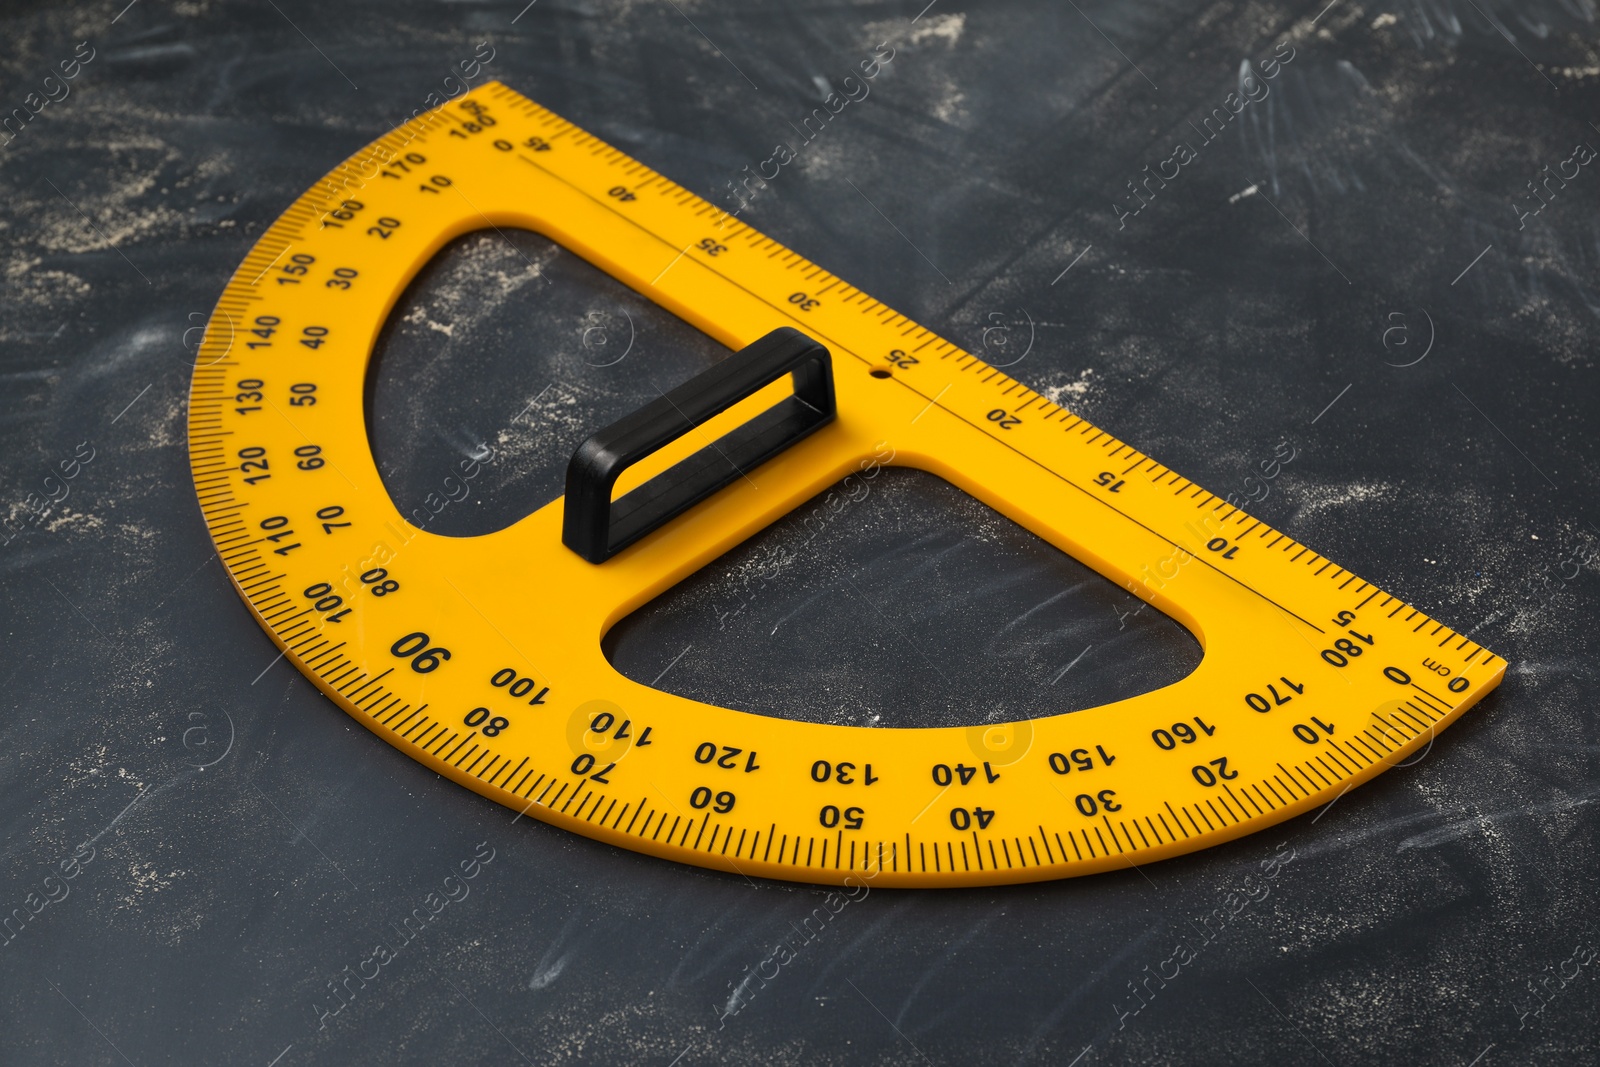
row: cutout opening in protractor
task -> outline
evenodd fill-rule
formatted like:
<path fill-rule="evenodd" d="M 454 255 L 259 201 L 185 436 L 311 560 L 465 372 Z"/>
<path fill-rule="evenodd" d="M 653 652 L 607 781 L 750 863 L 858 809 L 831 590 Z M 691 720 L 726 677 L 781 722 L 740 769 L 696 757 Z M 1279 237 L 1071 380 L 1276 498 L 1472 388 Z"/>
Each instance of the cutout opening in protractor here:
<path fill-rule="evenodd" d="M 601 646 L 611 664 L 628 678 L 679 696 L 762 715 L 818 723 L 875 727 L 971 726 L 1048 716 L 1096 707 L 1174 684 L 1191 674 L 1203 658 L 1200 642 L 1181 624 L 936 475 L 902 466 L 869 466 L 807 502 L 621 620 L 607 634 Z"/>
<path fill-rule="evenodd" d="M 626 286 L 554 240 L 530 230 L 502 227 L 476 230 L 449 241 L 417 272 L 390 312 L 378 336 L 365 380 L 366 431 L 383 485 L 400 514 L 420 530 L 452 537 L 480 536 L 508 527 L 561 495 L 568 462 L 577 446 L 590 435 L 727 357 L 729 349 L 679 317 Z"/>

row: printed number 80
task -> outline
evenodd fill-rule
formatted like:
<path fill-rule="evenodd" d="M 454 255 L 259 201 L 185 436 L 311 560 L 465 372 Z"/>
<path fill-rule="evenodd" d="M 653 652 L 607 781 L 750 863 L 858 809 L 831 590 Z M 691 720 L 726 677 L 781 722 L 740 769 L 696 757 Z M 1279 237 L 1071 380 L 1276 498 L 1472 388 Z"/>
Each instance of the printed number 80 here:
<path fill-rule="evenodd" d="M 481 727 L 481 733 L 488 737 L 494 737 L 509 726 L 509 720 L 502 716 L 492 716 L 488 708 L 478 707 L 466 714 L 463 721 L 470 727 Z"/>

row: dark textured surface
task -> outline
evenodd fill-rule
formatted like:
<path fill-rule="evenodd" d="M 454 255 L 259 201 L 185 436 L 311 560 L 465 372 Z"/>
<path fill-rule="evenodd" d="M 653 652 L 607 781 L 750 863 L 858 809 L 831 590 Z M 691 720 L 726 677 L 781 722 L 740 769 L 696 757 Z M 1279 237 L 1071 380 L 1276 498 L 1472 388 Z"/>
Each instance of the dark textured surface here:
<path fill-rule="evenodd" d="M 244 4 L 142 0 L 0 14 L 3 109 L 17 107 L 82 40 L 96 49 L 70 90 L 0 146 L 5 310 L 0 320 L 0 597 L 5 613 L 0 915 L 19 907 L 0 949 L 0 1062 L 65 1064 L 626 1063 L 1584 1063 L 1600 1037 L 1594 964 L 1596 681 L 1596 335 L 1600 173 L 1585 164 L 1536 216 L 1528 183 L 1600 136 L 1600 46 L 1589 0 L 1242 3 L 895 5 L 606 4 Z M 1009 889 L 872 893 L 847 907 L 738 1013 L 718 1022 L 732 990 L 821 899 L 820 890 L 720 876 L 606 847 L 511 814 L 422 769 L 354 723 L 280 662 L 219 569 L 193 499 L 182 435 L 190 343 L 235 265 L 274 217 L 329 167 L 409 114 L 484 40 L 497 50 L 486 71 L 703 195 L 716 197 L 883 40 L 897 57 L 744 215 L 754 225 L 1218 493 L 1271 490 L 1257 514 L 1509 659 L 1505 684 L 1418 760 L 1346 796 L 1321 815 L 1146 870 Z M 866 724 L 975 723 L 1085 706 L 1180 677 L 1200 654 L 1181 629 L 930 476 L 890 470 L 809 538 L 798 512 L 621 625 L 608 642 L 619 667 L 673 690 L 776 714 Z M 374 385 L 376 448 L 392 493 L 408 511 L 481 443 L 495 449 L 469 500 L 445 509 L 433 528 L 460 536 L 506 524 L 550 498 L 576 441 L 718 357 L 719 347 L 540 238 L 475 236 L 458 241 L 397 308 Z M 314 1005 L 484 840 L 493 861 L 323 1027 Z M 1214 142 L 1192 128 L 1239 87 L 1239 64 L 1294 56 Z M 1136 216 L 1127 183 L 1182 142 L 1196 153 Z M 883 610 L 912 631 L 923 658 L 894 654 L 873 619 Z M 1286 440 L 1296 453 L 1274 481 L 1246 483 Z M 44 882 L 86 840 L 93 854 L 70 882 Z M 1141 1008 L 1130 981 L 1179 969 Z"/>

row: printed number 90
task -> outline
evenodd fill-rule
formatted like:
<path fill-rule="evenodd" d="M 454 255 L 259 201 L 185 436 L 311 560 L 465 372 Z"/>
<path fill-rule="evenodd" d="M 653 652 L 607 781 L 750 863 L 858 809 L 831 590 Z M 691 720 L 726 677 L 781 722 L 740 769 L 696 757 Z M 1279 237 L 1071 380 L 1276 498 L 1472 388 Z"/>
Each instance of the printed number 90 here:
<path fill-rule="evenodd" d="M 413 632 L 396 641 L 391 647 L 391 654 L 397 657 L 411 660 L 411 668 L 418 673 L 429 673 L 438 668 L 442 661 L 451 659 L 450 651 L 441 647 L 429 647 L 431 639 L 428 634 L 421 632 Z"/>

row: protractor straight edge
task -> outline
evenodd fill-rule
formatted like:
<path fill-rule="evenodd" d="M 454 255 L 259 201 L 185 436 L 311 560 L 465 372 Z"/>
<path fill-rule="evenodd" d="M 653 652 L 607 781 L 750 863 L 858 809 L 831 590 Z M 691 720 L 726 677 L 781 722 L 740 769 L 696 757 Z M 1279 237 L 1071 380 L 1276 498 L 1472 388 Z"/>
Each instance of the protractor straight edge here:
<path fill-rule="evenodd" d="M 201 507 L 230 578 L 276 644 L 340 707 L 418 762 L 512 809 L 614 845 L 712 869 L 807 882 L 943 887 L 1029 881 L 1120 869 L 1227 841 L 1313 809 L 1413 754 L 1500 681 L 1503 659 L 1197 486 L 508 88 L 492 82 L 374 141 L 297 200 L 255 245 L 221 297 L 201 348 L 188 411 L 191 462 Z M 563 544 L 563 498 L 506 528 L 478 538 L 438 537 L 408 523 L 384 490 L 365 431 L 364 382 L 377 336 L 391 308 L 418 271 L 453 237 L 489 227 L 530 229 L 549 237 L 737 351 L 787 326 L 830 352 L 836 417 L 603 562 L 591 563 Z M 652 689 L 620 675 L 601 654 L 600 637 L 623 616 L 830 486 L 889 461 L 940 476 L 1186 625 L 1204 647 L 1202 664 L 1178 683 L 1094 709 L 992 726 L 895 730 L 819 725 L 720 708 Z M 757 417 L 743 404 L 681 438 L 678 460 Z M 667 447 L 638 469 L 670 479 Z"/>

